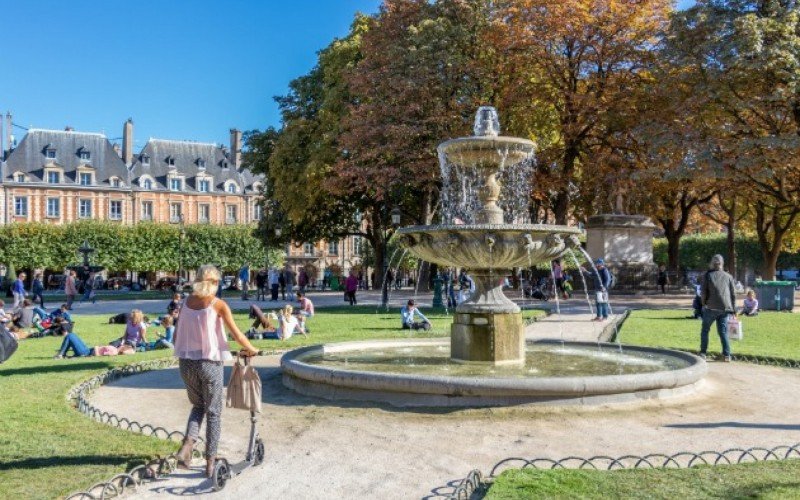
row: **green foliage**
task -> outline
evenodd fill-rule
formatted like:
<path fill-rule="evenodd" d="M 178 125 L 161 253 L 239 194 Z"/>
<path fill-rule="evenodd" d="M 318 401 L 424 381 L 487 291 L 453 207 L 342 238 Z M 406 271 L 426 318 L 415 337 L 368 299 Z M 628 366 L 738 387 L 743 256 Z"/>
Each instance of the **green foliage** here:
<path fill-rule="evenodd" d="M 726 255 L 726 236 L 722 234 L 701 234 L 685 236 L 680 240 L 680 263 L 682 268 L 697 270 L 701 270 L 706 268 L 711 257 L 715 254 Z M 737 267 L 760 271 L 764 264 L 763 256 L 757 239 L 751 236 L 737 235 L 735 242 L 737 257 Z M 800 268 L 800 252 L 781 252 L 778 262 L 778 269 Z M 667 263 L 667 242 L 665 238 L 658 238 L 654 240 L 654 262 L 659 263 Z"/>
<path fill-rule="evenodd" d="M 92 221 L 61 225 L 34 223 L 14 224 L 0 227 L 0 262 L 16 269 L 38 267 L 54 271 L 82 262 L 77 250 L 85 240 L 95 251 L 91 256 L 91 262 L 112 271 L 177 271 L 182 262 L 183 268 L 194 268 L 207 263 L 216 264 L 226 271 L 234 271 L 246 263 L 256 266 L 266 263 L 267 259 L 272 263 L 280 263 L 283 258 L 282 252 L 274 249 L 267 250 L 262 241 L 254 236 L 253 226 L 243 225 L 213 226 L 208 224 L 186 226 L 183 240 L 178 226 L 171 224 L 145 223 L 129 226 L 106 222 Z"/>

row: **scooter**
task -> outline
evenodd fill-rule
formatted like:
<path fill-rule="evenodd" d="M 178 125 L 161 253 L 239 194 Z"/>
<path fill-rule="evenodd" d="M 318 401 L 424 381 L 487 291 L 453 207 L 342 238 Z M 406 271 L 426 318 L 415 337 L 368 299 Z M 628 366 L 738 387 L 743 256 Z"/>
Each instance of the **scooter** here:
<path fill-rule="evenodd" d="M 251 426 L 249 440 L 248 449 L 244 460 L 238 463 L 230 464 L 226 458 L 218 458 L 215 463 L 214 470 L 212 477 L 212 488 L 215 492 L 223 490 L 229 480 L 239 475 L 246 470 L 251 467 L 257 466 L 264 462 L 265 454 L 265 448 L 263 440 L 260 437 L 256 428 L 258 420 L 256 412 L 250 410 L 250 416 Z M 244 357 L 245 366 L 250 363 L 250 357 Z"/>

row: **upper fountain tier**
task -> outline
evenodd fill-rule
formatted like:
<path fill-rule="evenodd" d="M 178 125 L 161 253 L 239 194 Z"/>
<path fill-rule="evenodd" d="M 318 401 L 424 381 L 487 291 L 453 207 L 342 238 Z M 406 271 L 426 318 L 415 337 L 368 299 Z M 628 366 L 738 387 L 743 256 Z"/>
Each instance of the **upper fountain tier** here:
<path fill-rule="evenodd" d="M 496 109 L 482 106 L 476 114 L 474 136 L 449 140 L 438 147 L 443 179 L 442 202 L 444 224 L 437 226 L 419 226 L 404 228 L 399 231 L 408 250 L 419 258 L 442 265 L 481 269 L 526 267 L 558 257 L 570 246 L 579 244 L 575 235 L 580 233 L 580 229 L 563 226 L 549 226 L 525 223 L 530 189 L 530 168 L 521 168 L 532 164 L 535 145 L 531 140 L 499 136 L 500 128 Z M 511 216 L 500 207 L 504 206 L 515 212 Z"/>

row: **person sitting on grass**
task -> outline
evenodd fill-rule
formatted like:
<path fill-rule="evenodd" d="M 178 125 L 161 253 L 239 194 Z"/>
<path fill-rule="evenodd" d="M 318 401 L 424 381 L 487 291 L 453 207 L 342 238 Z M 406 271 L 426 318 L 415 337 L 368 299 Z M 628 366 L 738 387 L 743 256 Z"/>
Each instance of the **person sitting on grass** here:
<path fill-rule="evenodd" d="M 173 340 L 175 329 L 174 323 L 174 319 L 172 315 L 168 315 L 162 320 L 161 325 L 165 327 L 165 331 L 164 335 L 159 337 L 153 344 L 152 348 L 174 348 Z"/>
<path fill-rule="evenodd" d="M 59 307 L 48 314 L 42 307 L 34 307 L 34 313 L 43 321 L 48 319 L 53 320 L 56 318 L 60 317 L 71 323 L 72 323 L 72 318 L 69 312 L 66 304 L 63 304 Z"/>
<path fill-rule="evenodd" d="M 180 293 L 174 293 L 170 302 L 167 307 L 167 314 L 172 315 L 175 310 L 180 308 L 182 304 L 182 299 Z"/>
<path fill-rule="evenodd" d="M 754 290 L 748 290 L 745 298 L 743 302 L 743 307 L 740 313 L 746 316 L 754 316 L 758 315 L 759 305 L 756 295 Z"/>
<path fill-rule="evenodd" d="M 12 316 L 12 321 L 14 325 L 21 329 L 33 328 L 35 324 L 34 319 L 34 307 L 32 303 L 29 299 L 24 299 Z"/>
<path fill-rule="evenodd" d="M 147 326 L 144 320 L 144 316 L 141 310 L 135 309 L 131 311 L 129 320 L 126 324 L 125 332 L 121 340 L 123 345 L 129 345 L 134 348 L 144 344 L 147 342 L 146 335 L 146 330 Z"/>
<path fill-rule="evenodd" d="M 411 298 L 401 310 L 402 329 L 411 329 L 415 330 L 422 329 L 428 331 L 431 327 L 431 323 L 419 310 L 416 306 L 415 301 Z M 415 315 L 418 315 L 422 321 L 418 322 L 414 322 Z"/>
<path fill-rule="evenodd" d="M 12 321 L 12 319 L 11 315 L 7 314 L 4 309 L 5 303 L 3 300 L 0 300 L 0 323 L 7 323 Z"/>
<path fill-rule="evenodd" d="M 313 317 L 315 312 L 313 302 L 307 298 L 304 292 L 298 291 L 296 294 L 299 305 L 298 309 L 295 313 L 298 318 L 300 329 L 306 333 L 310 333 L 310 331 L 306 325 L 306 318 Z"/>
<path fill-rule="evenodd" d="M 70 351 L 74 352 L 72 357 L 86 357 L 94 355 L 94 348 L 88 347 L 82 339 L 75 333 L 68 333 L 63 340 L 60 348 L 54 359 L 64 359 Z"/>

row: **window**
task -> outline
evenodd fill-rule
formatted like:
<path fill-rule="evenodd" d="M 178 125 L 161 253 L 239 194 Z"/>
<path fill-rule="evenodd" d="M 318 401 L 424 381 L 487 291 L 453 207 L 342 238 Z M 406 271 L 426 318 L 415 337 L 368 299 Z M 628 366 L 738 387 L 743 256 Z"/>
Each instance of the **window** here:
<path fill-rule="evenodd" d="M 48 171 L 47 174 L 47 182 L 51 184 L 59 184 L 60 182 L 60 172 L 54 171 Z"/>
<path fill-rule="evenodd" d="M 150 164 L 150 157 L 147 155 L 142 155 L 140 158 L 143 166 L 149 166 Z"/>
<path fill-rule="evenodd" d="M 121 182 L 119 178 L 113 178 L 112 177 L 111 182 L 112 187 L 118 188 L 121 187 Z"/>
<path fill-rule="evenodd" d="M 315 252 L 314 244 L 310 243 L 304 243 L 304 255 L 307 256 L 314 256 Z"/>
<path fill-rule="evenodd" d="M 168 156 L 165 161 L 166 161 L 167 165 L 171 166 L 175 166 L 175 161 L 174 157 L 170 156 Z"/>
<path fill-rule="evenodd" d="M 237 207 L 234 205 L 227 205 L 226 208 L 226 221 L 228 224 L 232 224 L 237 222 Z"/>
<path fill-rule="evenodd" d="M 15 197 L 15 216 L 22 217 L 26 217 L 28 214 L 28 196 L 21 196 L 19 197 Z"/>
<path fill-rule="evenodd" d="M 153 188 L 153 181 L 149 178 L 145 178 L 140 181 L 140 183 L 141 187 L 146 190 L 152 190 Z"/>
<path fill-rule="evenodd" d="M 263 212 L 263 208 L 261 204 L 257 203 L 256 203 L 253 208 L 253 219 L 257 221 L 262 219 Z"/>
<path fill-rule="evenodd" d="M 359 236 L 354 236 L 353 239 L 353 252 L 355 256 L 362 256 L 363 249 L 362 244 L 363 246 L 362 238 Z"/>
<path fill-rule="evenodd" d="M 86 173 L 79 173 L 79 184 L 83 186 L 87 186 L 92 185 L 92 173 L 88 173 L 84 172 Z"/>
<path fill-rule="evenodd" d="M 55 159 L 56 157 L 56 150 L 51 148 L 47 148 L 49 149 L 46 149 L 45 154 L 47 159 Z"/>
<path fill-rule="evenodd" d="M 182 189 L 182 179 L 180 178 L 170 178 L 170 189 L 173 191 L 181 191 Z"/>
<path fill-rule="evenodd" d="M 237 193 L 237 185 L 234 183 L 232 182 L 228 184 L 227 188 L 227 192 L 230 193 Z"/>
<path fill-rule="evenodd" d="M 91 155 L 89 151 L 82 148 L 82 149 L 79 150 L 79 158 L 82 160 L 86 161 L 90 160 Z"/>
<path fill-rule="evenodd" d="M 180 221 L 182 213 L 181 208 L 181 203 L 170 203 L 170 222 L 176 223 Z"/>
<path fill-rule="evenodd" d="M 79 218 L 92 218 L 92 200 L 86 199 L 79 199 Z"/>
<path fill-rule="evenodd" d="M 226 169 L 228 168 L 228 162 L 223 160 L 220 163 L 221 168 Z"/>
<path fill-rule="evenodd" d="M 153 220 L 153 201 L 143 201 L 141 205 L 141 220 Z"/>
<path fill-rule="evenodd" d="M 198 168 L 203 169 L 205 168 L 206 164 L 205 160 L 203 159 L 198 158 L 196 162 Z"/>
<path fill-rule="evenodd" d="M 200 179 L 198 185 L 198 191 L 201 192 L 209 192 L 210 190 L 210 181 L 207 179 Z"/>
<path fill-rule="evenodd" d="M 21 173 L 17 173 L 15 177 L 16 182 L 25 182 L 26 180 L 25 174 Z"/>
<path fill-rule="evenodd" d="M 210 205 L 206 204 L 200 204 L 198 207 L 198 221 L 202 223 L 208 223 L 210 220 Z"/>
<path fill-rule="evenodd" d="M 109 205 L 109 219 L 116 220 L 122 220 L 122 201 L 112 200 Z"/>
<path fill-rule="evenodd" d="M 60 217 L 60 198 L 48 198 L 47 200 L 46 217 L 56 218 Z"/>
<path fill-rule="evenodd" d="M 339 245 L 337 241 L 332 241 L 328 243 L 328 254 L 331 255 L 338 255 L 338 249 Z"/>

